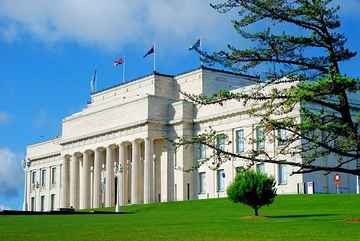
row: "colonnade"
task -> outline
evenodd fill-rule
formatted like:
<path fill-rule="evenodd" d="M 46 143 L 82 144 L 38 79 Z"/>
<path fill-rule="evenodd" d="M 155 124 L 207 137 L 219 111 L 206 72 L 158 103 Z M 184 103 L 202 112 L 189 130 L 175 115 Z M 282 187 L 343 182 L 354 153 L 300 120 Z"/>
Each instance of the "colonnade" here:
<path fill-rule="evenodd" d="M 117 181 L 117 190 L 119 205 L 153 202 L 155 198 L 154 189 L 154 140 L 147 138 L 123 142 L 106 146 L 101 146 L 72 154 L 63 156 L 62 172 L 61 177 L 61 207 L 72 207 L 76 209 L 93 208 L 98 208 L 102 206 L 104 196 L 104 207 L 112 207 L 115 203 L 115 178 L 114 167 L 117 166 L 118 173 L 116 177 L 122 179 Z"/>

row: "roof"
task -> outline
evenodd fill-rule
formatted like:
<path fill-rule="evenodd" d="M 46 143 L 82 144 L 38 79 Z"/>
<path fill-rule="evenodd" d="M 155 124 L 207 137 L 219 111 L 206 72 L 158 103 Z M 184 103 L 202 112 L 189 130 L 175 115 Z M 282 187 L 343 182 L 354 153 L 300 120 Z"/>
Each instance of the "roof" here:
<path fill-rule="evenodd" d="M 246 77 L 246 78 L 259 79 L 259 76 L 255 76 L 229 71 L 213 68 L 208 67 L 201 65 L 202 66 L 192 69 L 179 73 L 175 75 L 166 74 L 160 73 L 155 71 L 149 74 L 135 78 L 135 79 L 130 80 L 108 87 L 98 91 L 91 93 L 92 95 L 96 94 L 115 88 L 129 83 L 134 82 L 141 79 L 155 75 L 160 76 L 173 78 L 174 77 L 186 74 L 195 71 L 200 70 L 204 70 L 221 73 L 230 74 L 232 75 Z"/>
<path fill-rule="evenodd" d="M 168 77 L 175 77 L 172 75 L 164 74 L 154 71 L 153 73 L 138 77 L 134 79 L 123 82 L 120 83 L 103 89 L 95 92 L 91 93 L 92 95 L 100 93 L 108 90 L 111 89 L 124 85 L 129 83 L 134 82 L 141 79 L 155 75 L 159 76 Z"/>

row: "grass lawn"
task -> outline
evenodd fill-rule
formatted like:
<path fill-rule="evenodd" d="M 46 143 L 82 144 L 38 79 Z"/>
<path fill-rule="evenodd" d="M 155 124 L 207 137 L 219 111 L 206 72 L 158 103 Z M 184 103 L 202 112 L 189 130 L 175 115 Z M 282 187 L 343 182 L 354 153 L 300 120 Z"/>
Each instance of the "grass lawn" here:
<path fill-rule="evenodd" d="M 69 215 L 7 216 L 0 216 L 0 241 L 24 241 L 31 240 L 38 241 L 57 240 L 76 241 L 89 240 L 110 241 L 123 240 L 138 241 L 153 240 L 157 241 L 166 240 L 202 240 L 206 241 L 219 240 L 261 241 L 270 240 L 278 241 L 307 240 L 315 241 L 319 240 L 330 241 L 360 241 L 360 222 L 354 222 L 360 218 L 360 195 L 317 195 L 309 196 L 290 195 L 286 196 L 278 196 L 273 205 L 260 209 L 261 218 L 251 218 L 252 210 L 245 206 L 233 203 L 226 199 L 205 200 L 146 205 L 127 206 L 124 210 L 132 213 L 119 215 L 114 214 L 84 215 Z"/>

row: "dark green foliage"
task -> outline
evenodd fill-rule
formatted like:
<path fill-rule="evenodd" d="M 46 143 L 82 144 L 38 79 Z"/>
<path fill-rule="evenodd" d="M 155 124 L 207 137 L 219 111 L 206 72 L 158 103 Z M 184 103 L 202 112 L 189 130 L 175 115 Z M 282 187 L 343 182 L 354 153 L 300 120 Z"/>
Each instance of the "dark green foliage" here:
<path fill-rule="evenodd" d="M 275 181 L 273 177 L 268 177 L 264 174 L 250 170 L 242 170 L 236 177 L 233 183 L 228 187 L 227 192 L 228 196 L 233 202 L 237 202 L 245 204 L 253 208 L 256 216 L 258 216 L 258 211 L 261 207 L 265 205 L 269 205 L 273 202 L 276 195 Z"/>
<path fill-rule="evenodd" d="M 230 100 L 236 100 L 247 109 L 247 114 L 259 120 L 269 136 L 274 136 L 280 128 L 288 133 L 287 143 L 278 148 L 278 156 L 254 149 L 246 153 L 234 153 L 218 150 L 212 142 L 216 133 L 210 131 L 199 138 L 185 141 L 181 144 L 191 144 L 200 141 L 215 150 L 213 159 L 225 162 L 221 156 L 240 158 L 249 161 L 248 165 L 253 165 L 257 162 L 281 163 L 298 167 L 293 173 L 307 173 L 316 171 L 349 173 L 355 175 L 360 175 L 360 105 L 358 101 L 360 93 L 360 79 L 351 77 L 342 72 L 340 67 L 342 63 L 355 57 L 356 53 L 346 45 L 347 39 L 340 29 L 341 25 L 339 11 L 341 6 L 347 4 L 346 1 L 324 0 L 224 0 L 210 6 L 222 14 L 238 12 L 233 21 L 233 25 L 240 38 L 239 42 L 250 41 L 250 47 L 245 48 L 229 43 L 224 50 L 216 52 L 207 52 L 197 49 L 204 63 L 210 64 L 219 64 L 236 72 L 260 76 L 260 79 L 254 79 L 254 88 L 235 92 L 224 90 L 211 96 L 183 93 L 190 101 L 203 105 L 225 104 Z M 301 156 L 302 165 L 290 159 L 280 159 L 282 155 Z M 318 158 L 338 160 L 330 165 L 317 162 Z M 254 140 L 249 139 L 248 143 L 255 144 Z M 293 118 L 300 113 L 300 118 Z"/>

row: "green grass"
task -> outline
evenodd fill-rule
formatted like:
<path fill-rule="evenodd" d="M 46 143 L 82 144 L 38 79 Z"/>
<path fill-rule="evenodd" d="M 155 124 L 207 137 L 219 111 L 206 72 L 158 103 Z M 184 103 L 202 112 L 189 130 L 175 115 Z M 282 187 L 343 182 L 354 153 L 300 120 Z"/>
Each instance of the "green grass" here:
<path fill-rule="evenodd" d="M 92 240 L 106 241 L 125 240 L 137 241 L 154 240 L 158 241 L 165 240 L 202 240 L 206 241 L 221 240 L 262 241 L 266 240 L 283 241 L 303 240 L 346 241 L 360 241 L 360 222 L 351 222 L 352 218 L 360 218 L 360 196 L 352 195 L 330 195 L 296 196 L 277 196 L 274 205 L 260 209 L 260 218 L 251 218 L 252 210 L 245 206 L 232 203 L 226 199 L 177 202 L 162 204 L 128 206 L 123 210 L 133 213 L 118 215 L 109 214 L 89 215 L 70 215 L 52 216 L 48 215 L 30 216 L 0 216 L 0 241 L 11 241 L 15 240 L 22 241 L 32 240 L 36 241 L 59 240 L 73 241 Z"/>

